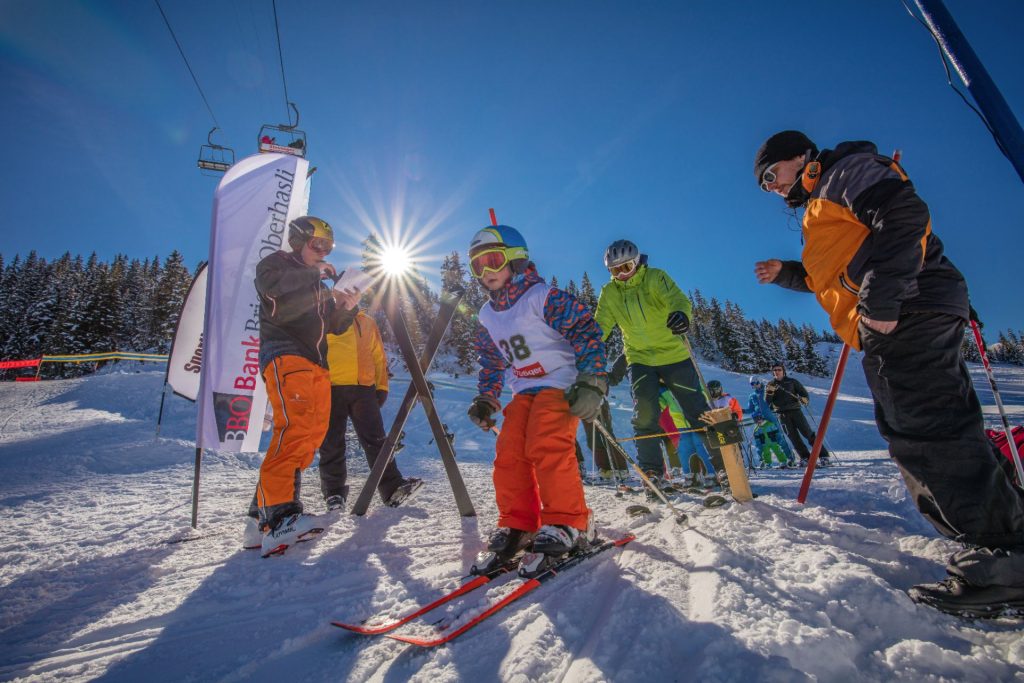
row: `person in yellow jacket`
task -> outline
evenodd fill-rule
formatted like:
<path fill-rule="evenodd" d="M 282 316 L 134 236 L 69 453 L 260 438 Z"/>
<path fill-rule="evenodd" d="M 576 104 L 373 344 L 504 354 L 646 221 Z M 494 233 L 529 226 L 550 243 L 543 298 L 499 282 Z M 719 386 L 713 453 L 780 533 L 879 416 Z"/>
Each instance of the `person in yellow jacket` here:
<path fill-rule="evenodd" d="M 329 427 L 320 448 L 320 471 L 321 489 L 329 510 L 344 509 L 348 496 L 345 432 L 350 418 L 371 469 L 386 438 L 381 409 L 387 399 L 389 386 L 387 360 L 379 329 L 373 318 L 360 311 L 349 328 L 343 334 L 327 334 L 327 356 L 331 385 L 331 403 Z M 397 506 L 406 500 L 422 486 L 422 479 L 404 478 L 392 458 L 385 470 L 377 489 L 381 497 L 388 506 Z"/>

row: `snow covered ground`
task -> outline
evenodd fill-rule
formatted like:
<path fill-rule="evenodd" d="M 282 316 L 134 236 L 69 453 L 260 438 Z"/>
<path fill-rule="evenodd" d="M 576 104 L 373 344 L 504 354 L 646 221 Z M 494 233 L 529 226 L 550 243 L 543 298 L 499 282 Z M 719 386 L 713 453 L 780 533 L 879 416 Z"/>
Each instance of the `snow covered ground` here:
<path fill-rule="evenodd" d="M 878 436 L 859 363 L 852 359 L 827 442 L 838 452 L 839 466 L 817 473 L 806 506 L 795 503 L 800 471 L 763 471 L 751 481 L 761 497 L 751 503 L 708 512 L 684 501 L 693 523 L 682 528 L 667 517 L 629 521 L 622 510 L 631 502 L 606 489 L 587 488 L 602 534 L 636 533 L 637 541 L 563 574 L 448 646 L 429 650 L 346 632 L 329 625 L 385 612 L 395 615 L 452 587 L 470 565 L 497 517 L 489 480 L 494 437 L 475 430 L 463 414 L 475 391 L 471 379 L 434 374 L 441 416 L 457 434 L 456 451 L 479 517 L 460 518 L 421 411 L 415 410 L 398 463 L 405 474 L 424 477 L 428 484 L 408 507 L 392 509 L 375 504 L 363 519 L 337 512 L 323 537 L 270 560 L 239 549 L 243 515 L 256 480 L 259 456 L 211 453 L 204 457 L 199 531 L 189 529 L 195 415 L 192 403 L 169 397 L 160 439 L 153 439 L 163 371 L 114 373 L 75 380 L 0 385 L 0 679 L 6 680 L 213 681 L 273 680 L 320 681 L 739 681 L 1024 680 L 1024 639 L 1020 622 L 966 622 L 914 605 L 903 592 L 915 583 L 942 578 L 944 559 L 956 546 L 938 536 L 913 508 Z M 1024 419 L 1024 370 L 999 366 L 1000 387 L 1017 423 Z M 626 386 L 612 391 L 616 432 L 629 435 L 630 402 Z M 707 365 L 704 372 L 746 403 L 747 379 Z M 322 512 L 315 467 L 307 474 L 303 498 L 310 512 Z M 803 378 L 813 396 L 816 415 L 822 409 L 830 381 Z M 360 486 L 367 470 L 359 452 L 351 457 L 352 484 Z M 974 380 L 987 407 L 995 404 L 979 367 Z M 394 411 L 408 381 L 398 377 L 388 409 Z M 467 602 L 482 603 L 488 596 L 480 589 Z M 997 424 L 995 408 L 986 408 L 990 424 Z"/>

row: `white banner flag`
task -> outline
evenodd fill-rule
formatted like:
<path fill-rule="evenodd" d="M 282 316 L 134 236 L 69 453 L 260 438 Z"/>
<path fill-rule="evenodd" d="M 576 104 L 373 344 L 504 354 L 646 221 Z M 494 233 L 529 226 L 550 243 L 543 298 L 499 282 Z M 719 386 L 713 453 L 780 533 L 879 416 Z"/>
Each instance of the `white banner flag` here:
<path fill-rule="evenodd" d="M 200 268 L 189 289 L 178 320 L 169 356 L 166 380 L 176 394 L 194 402 L 198 397 L 200 385 L 200 375 L 203 351 L 203 335 L 208 269 L 205 262 Z"/>
<path fill-rule="evenodd" d="M 257 264 L 264 257 L 287 246 L 288 222 L 308 212 L 308 160 L 296 156 L 272 153 L 253 155 L 238 162 L 227 171 L 215 194 L 212 222 L 201 379 L 198 407 L 197 447 L 250 452 L 258 451 L 267 402 L 265 385 L 259 373 L 259 301 L 254 282 Z"/>

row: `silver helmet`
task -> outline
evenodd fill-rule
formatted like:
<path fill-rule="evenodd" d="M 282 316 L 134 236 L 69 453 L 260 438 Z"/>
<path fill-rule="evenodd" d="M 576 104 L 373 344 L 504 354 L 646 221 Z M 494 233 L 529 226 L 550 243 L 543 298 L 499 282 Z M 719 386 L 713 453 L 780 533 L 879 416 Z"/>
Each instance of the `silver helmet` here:
<path fill-rule="evenodd" d="M 638 258 L 640 254 L 637 245 L 628 240 L 617 240 L 606 248 L 604 256 L 604 264 L 608 269 Z"/>

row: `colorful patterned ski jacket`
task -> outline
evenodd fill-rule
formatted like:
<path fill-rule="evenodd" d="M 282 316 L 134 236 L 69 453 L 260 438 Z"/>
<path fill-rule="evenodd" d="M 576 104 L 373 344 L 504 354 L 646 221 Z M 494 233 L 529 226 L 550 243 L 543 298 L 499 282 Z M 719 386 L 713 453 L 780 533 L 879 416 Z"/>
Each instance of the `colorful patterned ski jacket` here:
<path fill-rule="evenodd" d="M 669 313 L 680 311 L 690 317 L 692 307 L 690 301 L 668 274 L 659 269 L 650 267 L 644 262 L 629 280 L 621 281 L 613 278 L 602 287 L 595 316 L 606 340 L 617 324 L 622 332 L 626 359 L 630 365 L 636 364 L 659 366 L 680 362 L 689 358 L 689 351 L 681 338 L 673 334 L 666 324 Z"/>
<path fill-rule="evenodd" d="M 860 349 L 858 326 L 861 315 L 880 321 L 896 321 L 903 313 L 927 311 L 953 314 L 967 319 L 969 312 L 966 283 L 961 273 L 943 253 L 943 243 L 933 234 L 929 212 L 902 168 L 893 160 L 877 153 L 877 147 L 871 142 L 843 142 L 833 150 L 824 150 L 805 168 L 794 191 L 807 196 L 802 228 L 804 246 L 801 261 L 785 261 L 775 283 L 790 289 L 813 293 L 828 314 L 835 333 L 856 349 Z"/>
<path fill-rule="evenodd" d="M 563 290 L 551 287 L 543 311 L 544 320 L 546 324 L 565 338 L 574 350 L 576 371 L 602 377 L 607 375 L 607 363 L 601 331 L 588 308 L 572 295 Z M 484 326 L 478 323 L 474 347 L 479 357 L 478 392 L 499 400 L 504 385 L 505 373 L 508 364 Z M 524 274 L 515 275 L 504 288 L 489 293 L 490 305 L 497 311 L 509 310 L 532 286 L 548 287 L 531 263 Z M 543 387 L 535 387 L 522 393 L 531 394 L 540 391 Z"/>

